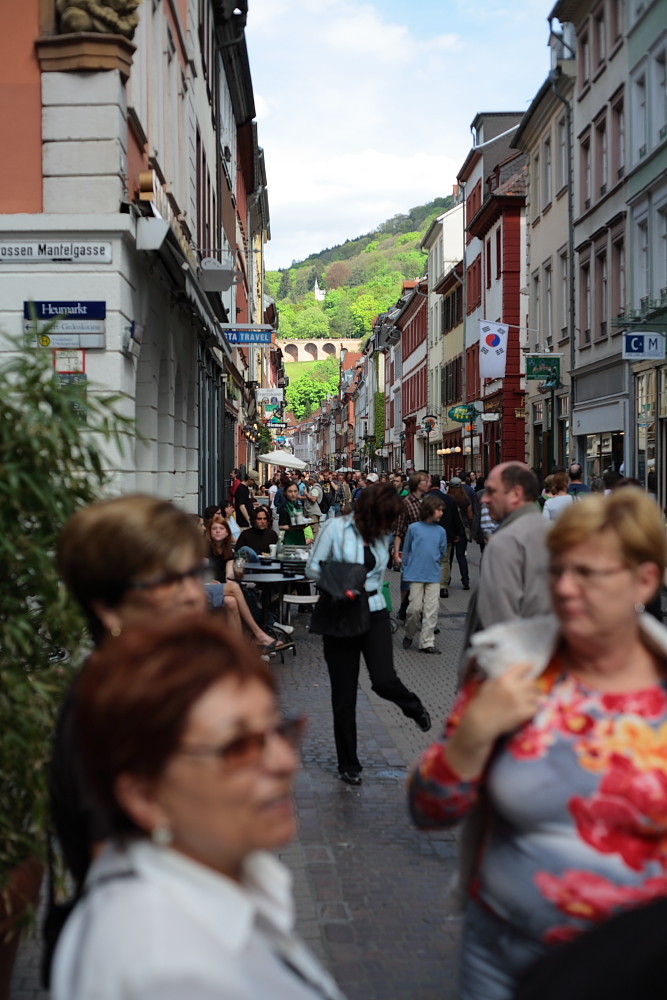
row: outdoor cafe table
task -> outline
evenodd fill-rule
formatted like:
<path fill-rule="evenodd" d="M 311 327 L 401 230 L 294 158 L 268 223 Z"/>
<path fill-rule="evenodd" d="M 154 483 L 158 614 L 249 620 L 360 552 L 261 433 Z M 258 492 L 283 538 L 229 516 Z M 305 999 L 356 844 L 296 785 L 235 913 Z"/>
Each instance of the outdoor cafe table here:
<path fill-rule="evenodd" d="M 270 609 L 271 593 L 272 586 L 278 588 L 281 601 L 281 611 L 282 609 L 282 596 L 287 584 L 302 582 L 306 579 L 304 575 L 294 574 L 287 575 L 280 572 L 251 572 L 246 570 L 243 577 L 243 582 L 252 583 L 262 590 L 262 609 L 263 619 L 265 624 Z"/>

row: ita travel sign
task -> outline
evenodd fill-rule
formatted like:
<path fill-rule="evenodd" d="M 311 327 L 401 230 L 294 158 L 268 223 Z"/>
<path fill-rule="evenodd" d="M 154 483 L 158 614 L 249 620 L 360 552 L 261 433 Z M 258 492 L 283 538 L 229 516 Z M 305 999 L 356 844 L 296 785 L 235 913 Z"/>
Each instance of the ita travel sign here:
<path fill-rule="evenodd" d="M 225 335 L 230 345 L 270 345 L 272 341 L 272 330 L 226 330 Z"/>
<path fill-rule="evenodd" d="M 643 332 L 641 333 L 625 333 L 623 337 L 623 347 L 622 358 L 632 360 L 664 360 L 666 355 L 665 350 L 665 334 L 658 332 Z"/>

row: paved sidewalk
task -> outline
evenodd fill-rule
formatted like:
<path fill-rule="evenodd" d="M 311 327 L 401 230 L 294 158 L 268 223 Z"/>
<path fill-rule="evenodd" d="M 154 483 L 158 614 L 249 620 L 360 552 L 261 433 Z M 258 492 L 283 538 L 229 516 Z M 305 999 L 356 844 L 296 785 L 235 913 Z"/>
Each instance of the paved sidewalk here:
<path fill-rule="evenodd" d="M 433 731 L 425 735 L 394 706 L 373 695 L 363 665 L 358 702 L 359 753 L 364 767 L 362 786 L 348 787 L 338 780 L 332 729 L 329 682 L 321 651 L 321 639 L 306 633 L 307 615 L 293 614 L 298 654 L 276 663 L 285 707 L 309 715 L 310 725 L 304 748 L 304 766 L 297 782 L 296 795 L 300 829 L 299 838 L 280 855 L 294 873 L 299 932 L 331 970 L 348 1000 L 455 1000 L 460 919 L 448 902 L 448 886 L 456 872 L 457 845 L 454 832 L 423 834 L 413 829 L 406 811 L 404 784 L 409 764 L 438 734 L 455 695 L 457 666 L 469 593 L 462 591 L 456 566 L 449 598 L 440 602 L 438 646 L 444 653 L 437 657 L 402 648 L 403 628 L 399 628 L 393 641 L 396 668 L 407 686 L 418 693 L 433 716 Z M 49 1000 L 38 984 L 39 946 L 35 940 L 24 943 L 13 982 L 12 1000 Z M 469 548 L 472 586 L 477 584 L 479 549 L 473 543 Z M 396 610 L 398 606 L 399 573 L 387 572 Z"/>

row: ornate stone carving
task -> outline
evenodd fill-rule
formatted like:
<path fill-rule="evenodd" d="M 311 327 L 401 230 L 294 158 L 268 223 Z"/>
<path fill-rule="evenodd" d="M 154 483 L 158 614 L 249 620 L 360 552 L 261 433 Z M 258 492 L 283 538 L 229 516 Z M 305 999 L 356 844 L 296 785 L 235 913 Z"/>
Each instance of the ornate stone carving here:
<path fill-rule="evenodd" d="M 61 34 L 68 34 L 78 32 L 90 32 L 121 35 L 129 39 L 132 38 L 139 21 L 138 9 L 140 0 L 56 0 L 56 9 L 59 16 L 59 29 Z"/>

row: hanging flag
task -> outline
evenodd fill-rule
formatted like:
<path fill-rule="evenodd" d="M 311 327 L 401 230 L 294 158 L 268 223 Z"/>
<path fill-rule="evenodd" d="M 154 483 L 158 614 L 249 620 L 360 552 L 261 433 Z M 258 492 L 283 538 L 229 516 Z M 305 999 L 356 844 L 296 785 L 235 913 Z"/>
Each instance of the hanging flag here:
<path fill-rule="evenodd" d="M 509 327 L 505 324 L 490 322 L 479 319 L 480 341 L 479 353 L 480 371 L 480 378 L 505 378 L 507 344 Z"/>

